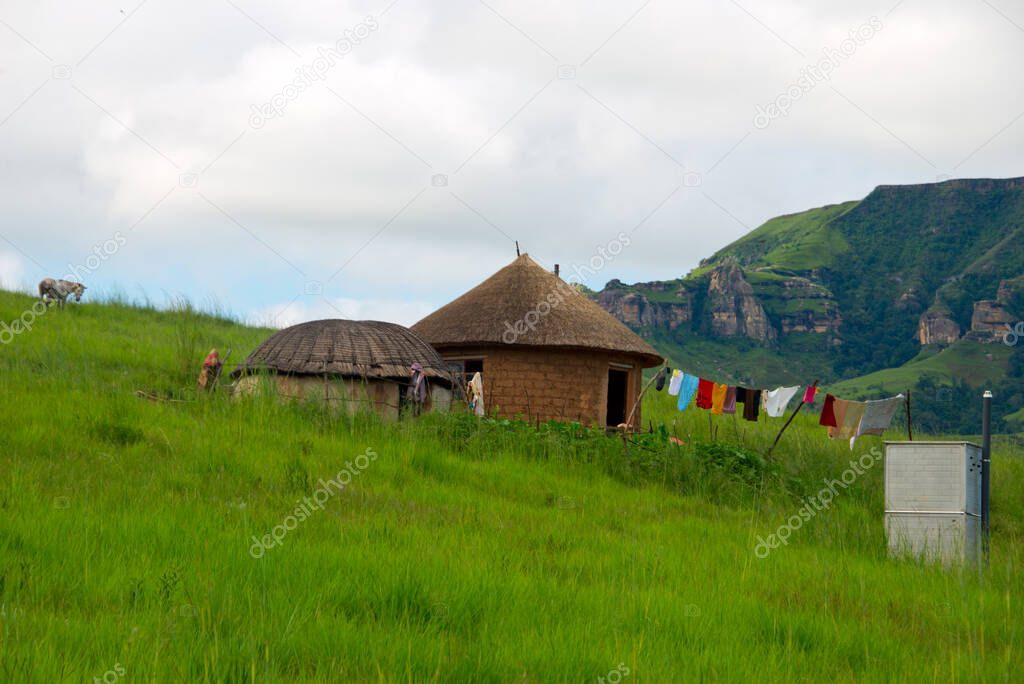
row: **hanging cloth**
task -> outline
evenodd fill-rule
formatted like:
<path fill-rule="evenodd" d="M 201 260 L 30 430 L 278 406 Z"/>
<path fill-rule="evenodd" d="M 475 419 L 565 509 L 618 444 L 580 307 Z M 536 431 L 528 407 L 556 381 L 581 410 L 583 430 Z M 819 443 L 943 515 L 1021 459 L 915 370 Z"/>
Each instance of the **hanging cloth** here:
<path fill-rule="evenodd" d="M 824 403 L 819 422 L 820 425 L 828 427 L 838 427 L 837 417 L 835 411 L 835 407 L 836 397 L 831 394 L 826 394 Z"/>
<path fill-rule="evenodd" d="M 728 386 L 723 384 L 715 383 L 712 392 L 712 405 L 711 412 L 715 415 L 722 415 L 727 392 L 728 390 Z"/>
<path fill-rule="evenodd" d="M 688 407 L 697 391 L 699 383 L 699 378 L 684 372 L 679 393 L 679 399 L 677 405 L 678 410 L 683 411 Z"/>
<path fill-rule="evenodd" d="M 758 389 L 742 388 L 744 399 L 744 409 L 743 416 L 745 420 L 756 422 L 758 419 L 761 402 L 762 390 Z"/>
<path fill-rule="evenodd" d="M 668 374 L 671 370 L 671 369 L 667 367 L 663 367 L 658 373 L 656 377 L 656 391 L 662 391 L 665 387 Z"/>
<path fill-rule="evenodd" d="M 683 372 L 677 369 L 672 372 L 672 376 L 669 385 L 668 394 L 671 396 L 677 396 L 680 390 L 680 386 L 683 378 Z"/>
<path fill-rule="evenodd" d="M 860 423 L 862 417 L 867 405 L 863 402 L 837 399 L 835 403 L 836 405 L 836 416 L 839 427 L 835 428 L 829 428 L 829 436 L 834 439 L 837 438 L 848 439 L 854 436 Z"/>
<path fill-rule="evenodd" d="M 799 390 L 798 386 L 781 387 L 765 392 L 764 406 L 767 414 L 771 417 L 775 418 L 782 417 L 785 413 L 786 407 Z"/>
<path fill-rule="evenodd" d="M 701 377 L 698 382 L 697 401 L 697 408 L 708 409 L 712 408 L 714 383 Z"/>
<path fill-rule="evenodd" d="M 417 406 L 421 406 L 426 403 L 427 395 L 427 381 L 421 364 L 415 362 L 411 368 L 411 373 L 409 385 L 406 394 L 406 398 Z"/>
<path fill-rule="evenodd" d="M 816 385 L 808 386 L 808 387 L 804 394 L 803 403 L 809 404 L 814 402 L 818 389 Z"/>
<path fill-rule="evenodd" d="M 728 387 L 723 408 L 723 413 L 728 414 L 735 414 L 736 410 L 737 396 L 737 388 L 732 386 Z"/>
<path fill-rule="evenodd" d="M 864 435 L 881 436 L 890 425 L 895 414 L 905 399 L 904 395 L 900 394 L 895 397 L 883 400 L 869 401 L 865 402 L 865 408 L 856 430 L 850 441 L 851 450 L 857 439 Z"/>
<path fill-rule="evenodd" d="M 476 416 L 483 417 L 486 415 L 484 406 L 483 387 L 483 381 L 480 373 L 476 372 L 468 384 L 468 391 L 470 403 L 470 407 Z"/>

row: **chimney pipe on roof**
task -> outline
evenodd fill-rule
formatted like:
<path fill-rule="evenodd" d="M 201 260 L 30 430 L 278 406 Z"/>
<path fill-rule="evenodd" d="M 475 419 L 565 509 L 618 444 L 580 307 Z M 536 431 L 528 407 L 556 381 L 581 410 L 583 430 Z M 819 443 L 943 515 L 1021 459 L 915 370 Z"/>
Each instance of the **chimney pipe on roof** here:
<path fill-rule="evenodd" d="M 560 275 L 560 268 L 559 264 L 555 264 L 554 267 L 554 275 L 557 277 L 561 276 Z"/>

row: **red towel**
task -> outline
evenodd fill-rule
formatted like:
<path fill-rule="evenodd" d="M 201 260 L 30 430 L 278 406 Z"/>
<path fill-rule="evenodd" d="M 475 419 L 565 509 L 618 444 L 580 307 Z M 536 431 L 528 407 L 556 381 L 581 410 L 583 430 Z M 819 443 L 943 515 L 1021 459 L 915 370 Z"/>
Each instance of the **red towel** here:
<path fill-rule="evenodd" d="M 809 386 L 806 391 L 803 399 L 803 403 L 813 403 L 815 399 L 817 391 L 817 386 Z"/>
<path fill-rule="evenodd" d="M 712 408 L 713 402 L 713 395 L 714 383 L 701 377 L 699 380 L 696 404 L 698 408 L 707 409 Z"/>
<path fill-rule="evenodd" d="M 834 411 L 834 407 L 836 399 L 837 398 L 830 394 L 826 394 L 826 396 L 819 423 L 823 426 L 834 427 L 838 427 L 836 416 Z"/>

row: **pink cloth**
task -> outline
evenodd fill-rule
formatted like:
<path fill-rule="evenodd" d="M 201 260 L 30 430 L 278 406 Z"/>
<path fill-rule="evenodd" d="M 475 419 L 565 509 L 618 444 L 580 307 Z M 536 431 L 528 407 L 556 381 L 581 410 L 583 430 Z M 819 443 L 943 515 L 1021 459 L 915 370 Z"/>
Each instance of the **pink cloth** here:
<path fill-rule="evenodd" d="M 733 386 L 729 386 L 727 391 L 723 407 L 723 413 L 728 414 L 735 414 L 736 410 L 737 396 L 737 388 Z"/>
<path fill-rule="evenodd" d="M 809 386 L 806 391 L 803 399 L 803 403 L 813 403 L 815 399 L 817 390 L 817 386 Z"/>

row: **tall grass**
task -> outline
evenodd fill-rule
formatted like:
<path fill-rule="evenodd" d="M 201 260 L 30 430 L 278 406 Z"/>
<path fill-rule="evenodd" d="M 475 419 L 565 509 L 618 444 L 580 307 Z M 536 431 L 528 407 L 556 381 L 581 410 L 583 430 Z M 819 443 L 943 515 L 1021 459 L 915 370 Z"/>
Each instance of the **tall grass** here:
<path fill-rule="evenodd" d="M 0 681 L 89 681 L 121 666 L 128 681 L 596 681 L 624 663 L 631 681 L 761 680 L 912 681 L 1019 681 L 1024 622 L 1020 616 L 1024 472 L 1019 453 L 997 449 L 993 479 L 993 554 L 987 573 L 888 560 L 882 527 L 881 464 L 873 468 L 766 560 L 753 555 L 756 539 L 779 526 L 826 477 L 836 477 L 852 457 L 848 445 L 829 442 L 810 418 L 795 421 L 771 460 L 761 460 L 779 425 L 717 419 L 718 439 L 709 440 L 706 412 L 676 413 L 662 394 L 650 397 L 644 416 L 666 430 L 624 441 L 581 427 L 433 415 L 388 424 L 371 415 L 342 416 L 305 403 L 281 403 L 263 395 L 236 402 L 223 395 L 198 396 L 182 388 L 183 358 L 190 353 L 194 373 L 209 346 L 249 350 L 267 334 L 212 317 L 111 305 L 68 308 L 0 350 Z M 266 535 L 369 446 L 380 456 L 258 560 L 249 554 L 253 538 Z M 0 320 L 12 320 L 27 298 L 0 293 Z M 140 401 L 133 392 L 143 387 L 181 401 Z M 880 443 L 869 438 L 858 445 L 855 456 Z M 669 432 L 686 443 L 669 444 Z"/>

